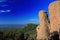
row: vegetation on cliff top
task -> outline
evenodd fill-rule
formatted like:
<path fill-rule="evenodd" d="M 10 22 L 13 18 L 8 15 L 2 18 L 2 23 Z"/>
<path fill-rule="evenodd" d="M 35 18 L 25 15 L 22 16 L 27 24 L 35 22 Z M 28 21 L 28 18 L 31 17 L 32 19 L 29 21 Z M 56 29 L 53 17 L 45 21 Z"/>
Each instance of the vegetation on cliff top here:
<path fill-rule="evenodd" d="M 1 29 L 0 32 L 0 40 L 35 40 L 36 38 L 36 29 L 37 25 L 35 24 L 27 24 L 26 26 L 22 28 L 12 29 Z"/>

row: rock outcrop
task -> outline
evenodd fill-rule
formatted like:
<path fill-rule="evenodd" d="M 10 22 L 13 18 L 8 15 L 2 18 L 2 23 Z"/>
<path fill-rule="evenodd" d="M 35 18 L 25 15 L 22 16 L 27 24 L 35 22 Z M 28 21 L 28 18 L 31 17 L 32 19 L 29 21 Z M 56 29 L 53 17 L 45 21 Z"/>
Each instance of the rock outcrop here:
<path fill-rule="evenodd" d="M 43 10 L 39 12 L 39 15 L 40 23 L 36 29 L 37 31 L 37 40 L 41 40 L 39 39 L 44 40 L 48 40 L 46 39 L 50 37 L 50 34 L 51 36 L 52 37 L 53 35 L 54 38 L 50 39 L 52 40 L 53 39 L 54 40 L 55 38 L 55 37 L 58 37 L 55 39 L 59 39 L 60 38 L 60 1 L 55 1 L 51 3 L 48 8 L 49 8 L 50 18 L 50 22 L 46 11 Z M 52 32 L 58 32 L 58 33 L 59 36 L 56 35 L 58 34 L 56 34 Z M 51 34 L 52 33 L 53 33 L 52 35 Z"/>
<path fill-rule="evenodd" d="M 49 27 L 48 29 L 49 24 L 48 20 L 48 16 L 46 11 L 43 10 L 39 12 L 40 24 L 37 28 L 36 31 L 37 29 L 37 39 L 39 40 L 40 39 L 44 40 L 45 39 L 49 36 Z"/>
<path fill-rule="evenodd" d="M 52 2 L 49 6 L 50 19 L 50 27 L 51 25 L 50 29 L 51 27 L 50 32 L 59 31 L 60 27 L 60 1 L 54 1 L 56 2 Z"/>

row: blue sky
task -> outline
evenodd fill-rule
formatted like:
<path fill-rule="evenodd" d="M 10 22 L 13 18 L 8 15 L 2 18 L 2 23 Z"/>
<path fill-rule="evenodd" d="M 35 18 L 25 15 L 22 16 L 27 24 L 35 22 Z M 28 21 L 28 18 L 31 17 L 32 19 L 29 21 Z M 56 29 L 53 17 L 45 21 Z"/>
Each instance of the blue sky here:
<path fill-rule="evenodd" d="M 38 12 L 41 10 L 45 10 L 48 11 L 48 5 L 52 2 L 56 0 L 0 0 L 0 24 L 22 24 L 33 23 L 38 24 L 39 22 Z"/>

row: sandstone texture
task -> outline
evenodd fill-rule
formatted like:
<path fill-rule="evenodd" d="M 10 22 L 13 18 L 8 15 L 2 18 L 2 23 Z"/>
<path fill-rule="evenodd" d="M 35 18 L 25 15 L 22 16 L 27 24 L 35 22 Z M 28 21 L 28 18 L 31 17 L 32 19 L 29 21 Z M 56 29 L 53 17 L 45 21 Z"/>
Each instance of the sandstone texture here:
<path fill-rule="evenodd" d="M 46 11 L 45 10 L 41 10 L 39 13 L 39 17 L 40 23 L 37 27 L 36 29 L 37 33 L 37 40 L 42 39 L 40 40 L 45 40 L 49 37 L 51 33 L 53 33 L 51 36 L 55 37 L 57 35 L 60 39 L 60 34 L 57 33 L 60 33 L 60 1 L 55 1 L 51 3 L 48 8 L 49 10 L 50 15 L 50 19 L 49 19 Z M 56 34 L 55 35 L 55 33 L 56 33 Z M 53 37 L 53 39 L 54 39 L 54 38 Z M 57 37 L 57 39 L 58 39 L 58 38 Z"/>
<path fill-rule="evenodd" d="M 49 6 L 50 19 L 50 29 L 51 27 L 50 32 L 59 31 L 60 27 L 60 1 L 54 1 L 56 2 L 52 2 Z"/>
<path fill-rule="evenodd" d="M 48 16 L 46 11 L 43 10 L 39 12 L 40 24 L 37 28 L 36 31 L 37 29 L 37 39 L 46 39 L 48 37 L 49 33 L 49 31 L 47 30 L 49 30 L 48 26 L 49 26 L 48 20 Z"/>

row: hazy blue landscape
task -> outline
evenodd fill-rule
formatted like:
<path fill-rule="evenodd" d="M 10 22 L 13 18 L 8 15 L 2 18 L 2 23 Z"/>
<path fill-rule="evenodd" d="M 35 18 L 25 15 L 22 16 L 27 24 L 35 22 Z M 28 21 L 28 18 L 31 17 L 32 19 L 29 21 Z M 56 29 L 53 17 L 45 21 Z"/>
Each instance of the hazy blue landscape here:
<path fill-rule="evenodd" d="M 14 24 L 0 24 L 0 29 L 12 29 L 10 28 L 14 29 L 24 27 L 26 25 Z"/>

